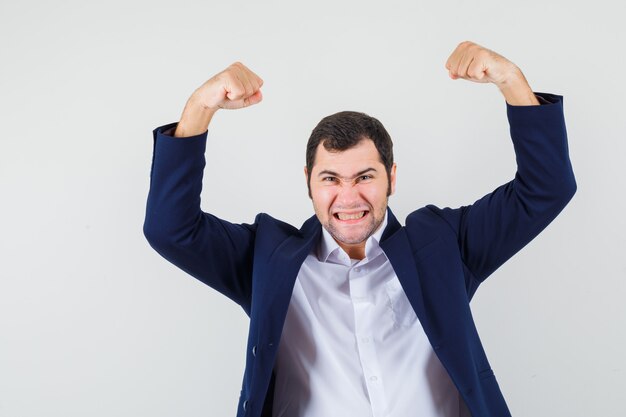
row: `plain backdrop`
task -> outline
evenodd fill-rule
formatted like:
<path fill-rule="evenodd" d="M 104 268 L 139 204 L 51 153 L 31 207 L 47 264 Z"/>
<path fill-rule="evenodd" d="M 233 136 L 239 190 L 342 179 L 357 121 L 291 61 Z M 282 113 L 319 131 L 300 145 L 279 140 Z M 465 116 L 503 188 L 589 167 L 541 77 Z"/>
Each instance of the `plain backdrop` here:
<path fill-rule="evenodd" d="M 107 1 L 12 2 L 1 0 L 0 9 L 0 417 L 113 417 L 234 416 L 244 367 L 247 318 L 241 308 L 165 261 L 149 247 L 142 233 L 152 151 L 152 129 L 178 120 L 188 96 L 203 82 L 238 59 L 264 78 L 263 103 L 243 110 L 218 112 L 210 127 L 201 208 L 233 222 L 251 222 L 257 212 L 265 212 L 298 226 L 313 213 L 302 172 L 307 136 L 322 117 L 341 110 L 363 111 L 381 120 L 394 139 L 399 183 L 390 205 L 402 223 L 408 213 L 428 203 L 453 207 L 468 204 L 513 178 L 516 167 L 503 98 L 495 86 L 450 79 L 443 65 L 458 43 L 468 39 L 503 54 L 522 69 L 534 91 L 563 95 L 570 150 L 579 192 L 548 228 L 486 281 L 471 304 L 488 357 L 514 416 L 624 416 L 623 395 L 626 390 L 625 171 L 624 5 L 617 1 L 362 1 Z"/>

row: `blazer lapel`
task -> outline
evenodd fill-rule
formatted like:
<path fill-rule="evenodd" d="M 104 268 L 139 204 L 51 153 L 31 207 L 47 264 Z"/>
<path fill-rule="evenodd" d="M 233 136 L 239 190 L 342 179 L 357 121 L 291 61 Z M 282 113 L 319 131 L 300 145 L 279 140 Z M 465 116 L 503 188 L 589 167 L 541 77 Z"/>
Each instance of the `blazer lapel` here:
<path fill-rule="evenodd" d="M 268 276 L 263 281 L 264 290 L 260 302 L 263 307 L 261 322 L 265 332 L 269 333 L 273 339 L 278 339 L 281 333 L 297 275 L 303 263 L 319 239 L 321 231 L 321 226 L 315 214 L 305 222 L 297 234 L 291 235 L 280 245 L 274 251 L 269 260 Z"/>
<path fill-rule="evenodd" d="M 426 311 L 424 306 L 423 293 L 418 272 L 416 267 L 414 258 L 405 228 L 402 227 L 388 207 L 388 224 L 381 238 L 380 245 L 388 258 L 423 328 L 427 335 L 431 335 L 431 330 Z"/>

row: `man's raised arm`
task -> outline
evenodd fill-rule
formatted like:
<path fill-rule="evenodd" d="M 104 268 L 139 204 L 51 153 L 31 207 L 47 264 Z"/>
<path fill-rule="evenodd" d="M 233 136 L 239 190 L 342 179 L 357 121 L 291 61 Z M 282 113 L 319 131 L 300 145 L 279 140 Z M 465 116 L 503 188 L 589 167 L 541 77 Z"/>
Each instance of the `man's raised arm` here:
<path fill-rule="evenodd" d="M 462 42 L 449 57 L 446 66 L 452 79 L 463 78 L 471 81 L 496 84 L 506 99 L 510 131 L 516 156 L 517 168 L 514 179 L 469 205 L 457 209 L 428 207 L 446 220 L 456 233 L 459 245 L 465 264 L 475 279 L 467 283 L 470 294 L 488 276 L 542 231 L 560 212 L 570 200 L 576 191 L 576 184 L 568 153 L 568 147 L 561 96 L 544 93 L 533 93 L 521 71 L 516 65 L 496 53 L 471 42 Z"/>
<path fill-rule="evenodd" d="M 260 88 L 263 82 L 260 78 L 241 63 L 236 62 L 204 83 L 189 98 L 179 122 L 159 127 L 154 130 L 154 149 L 144 227 L 144 234 L 152 247 L 165 258 L 186 272 L 237 302 L 248 312 L 251 286 L 252 256 L 256 224 L 232 224 L 200 210 L 200 199 L 208 126 L 214 114 L 220 109 L 238 109 L 258 103 L 262 100 Z"/>

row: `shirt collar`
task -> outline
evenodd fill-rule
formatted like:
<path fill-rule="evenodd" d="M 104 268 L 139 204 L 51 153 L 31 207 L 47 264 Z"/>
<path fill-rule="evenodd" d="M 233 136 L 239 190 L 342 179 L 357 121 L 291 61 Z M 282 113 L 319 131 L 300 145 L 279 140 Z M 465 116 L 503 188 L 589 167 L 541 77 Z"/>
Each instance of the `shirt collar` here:
<path fill-rule="evenodd" d="M 342 262 L 340 258 L 340 254 L 345 254 L 346 256 L 346 261 L 349 260 L 346 253 L 339 245 L 327 230 L 322 225 L 322 236 L 318 245 L 317 252 L 318 260 L 321 262 L 326 262 L 329 260 Z M 387 225 L 387 211 L 386 209 L 383 220 L 377 231 L 366 240 L 365 251 L 366 259 L 371 260 L 382 252 L 382 250 L 379 245 L 380 239 Z"/>

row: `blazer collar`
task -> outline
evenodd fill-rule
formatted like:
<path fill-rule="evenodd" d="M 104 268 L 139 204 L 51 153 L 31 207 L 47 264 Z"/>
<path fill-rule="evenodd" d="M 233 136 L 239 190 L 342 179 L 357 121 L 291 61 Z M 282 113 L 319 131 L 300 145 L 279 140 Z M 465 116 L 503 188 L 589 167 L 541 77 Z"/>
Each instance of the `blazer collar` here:
<path fill-rule="evenodd" d="M 381 244 L 391 236 L 403 227 L 401 225 L 389 207 L 387 207 L 387 225 L 385 229 L 381 238 Z"/>

